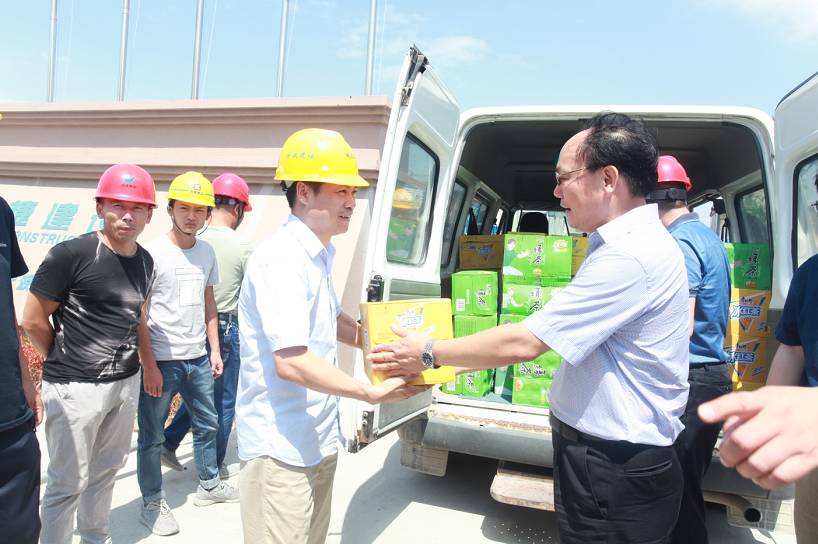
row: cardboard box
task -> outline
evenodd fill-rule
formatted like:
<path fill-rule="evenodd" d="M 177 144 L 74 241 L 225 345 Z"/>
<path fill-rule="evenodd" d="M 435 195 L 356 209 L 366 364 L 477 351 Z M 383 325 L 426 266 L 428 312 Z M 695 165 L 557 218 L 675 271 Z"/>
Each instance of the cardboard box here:
<path fill-rule="evenodd" d="M 513 369 L 514 378 L 543 379 L 541 378 L 553 379 L 562 362 L 561 356 L 553 350 L 552 349 L 531 361 L 514 364 Z"/>
<path fill-rule="evenodd" d="M 758 338 L 744 337 L 725 345 L 725 350 L 731 363 L 731 374 L 734 386 L 739 383 L 765 384 L 769 372 L 770 362 L 767 358 L 767 345 L 768 339 L 763 337 Z"/>
<path fill-rule="evenodd" d="M 464 373 L 459 375 L 458 379 L 461 383 L 461 394 L 465 396 L 476 397 L 482 397 L 492 390 L 493 385 L 494 373 L 493 369 L 481 370 Z"/>
<path fill-rule="evenodd" d="M 503 256 L 503 235 L 462 235 L 459 240 L 459 270 L 487 269 L 498 269 L 502 266 Z"/>
<path fill-rule="evenodd" d="M 452 275 L 452 313 L 456 316 L 466 315 L 483 316 L 496 316 L 498 299 L 498 276 L 495 271 L 471 270 L 458 272 Z"/>
<path fill-rule="evenodd" d="M 441 384 L 441 391 L 448 394 L 458 395 L 462 393 L 462 380 L 459 379 L 459 375 L 453 381 Z"/>
<path fill-rule="evenodd" d="M 511 233 L 504 235 L 503 268 L 503 274 L 507 276 L 530 277 L 540 277 L 563 281 L 569 280 L 571 273 L 572 251 L 572 242 L 569 236 L 547 236 L 535 234 Z"/>
<path fill-rule="evenodd" d="M 364 344 L 364 355 L 368 354 L 374 345 L 392 342 L 398 338 L 391 330 L 392 324 L 404 329 L 424 331 L 435 339 L 449 339 L 453 337 L 451 309 L 451 300 L 428 298 L 384 302 L 364 303 L 360 305 Z M 440 368 L 427 370 L 423 372 L 420 378 L 411 383 L 415 384 L 428 384 L 447 383 L 455 380 L 456 375 L 453 366 L 441 366 Z M 384 381 L 384 376 L 371 370 L 365 358 L 365 373 L 375 385 Z"/>
<path fill-rule="evenodd" d="M 503 276 L 503 291 L 501 299 L 501 314 L 513 314 L 525 316 L 531 315 L 540 309 L 551 300 L 551 298 L 568 284 L 567 282 L 540 282 L 536 280 L 530 282 L 520 278 Z M 541 286 L 540 283 L 547 283 Z"/>
<path fill-rule="evenodd" d="M 585 258 L 587 251 L 589 239 L 583 236 L 571 236 L 572 246 L 571 277 L 575 276 Z"/>
<path fill-rule="evenodd" d="M 771 291 L 765 290 L 754 290 L 733 288 L 731 291 L 726 339 L 727 344 L 732 339 L 738 339 L 742 337 L 765 337 L 771 335 L 767 322 L 767 316 L 771 298 Z"/>
<path fill-rule="evenodd" d="M 512 396 L 512 404 L 547 408 L 550 406 L 549 397 L 552 384 L 552 380 L 545 378 L 514 378 Z"/>
<path fill-rule="evenodd" d="M 497 324 L 497 316 L 464 316 L 458 315 L 453 318 L 454 325 L 453 329 L 455 338 L 471 335 L 481 331 L 495 327 Z"/>
<path fill-rule="evenodd" d="M 769 246 L 765 244 L 754 244 L 724 243 L 730 265 L 732 288 L 744 289 L 771 290 L 771 266 Z"/>

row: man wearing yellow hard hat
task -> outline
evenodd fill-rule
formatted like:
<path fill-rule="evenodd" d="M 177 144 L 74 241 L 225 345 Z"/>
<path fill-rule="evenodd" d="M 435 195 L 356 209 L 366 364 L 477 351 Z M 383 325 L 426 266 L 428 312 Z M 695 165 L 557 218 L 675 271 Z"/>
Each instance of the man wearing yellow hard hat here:
<path fill-rule="evenodd" d="M 195 237 L 209 218 L 215 203 L 213 185 L 200 172 L 186 172 L 173 180 L 169 187 L 167 210 L 172 222 L 171 230 L 146 246 L 153 257 L 155 278 L 146 319 L 140 322 L 140 354 L 143 370 L 143 387 L 140 393 L 138 413 L 137 476 L 143 501 L 140 519 L 154 534 L 165 536 L 179 532 L 179 527 L 164 498 L 160 461 L 165 425 L 172 398 L 180 392 L 192 419 L 194 454 L 199 482 L 194 502 L 198 506 L 238 501 L 238 490 L 220 479 L 216 443 L 218 417 L 214 402 L 214 381 L 223 371 L 218 334 L 217 310 L 212 287 L 220 281 L 215 251 L 208 243 Z"/>
<path fill-rule="evenodd" d="M 324 542 L 330 519 L 331 494 L 337 458 L 337 444 L 340 439 L 338 396 L 345 396 L 373 403 L 401 400 L 423 390 L 402 379 L 390 379 L 378 385 L 360 382 L 337 368 L 337 340 L 354 347 L 361 347 L 361 328 L 355 319 L 342 311 L 331 280 L 335 249 L 330 239 L 347 231 L 355 207 L 357 189 L 369 185 L 358 173 L 357 161 L 348 143 L 335 131 L 312 128 L 293 133 L 282 147 L 275 176 L 284 186 L 291 213 L 284 225 L 260 244 L 250 258 L 239 298 L 241 364 L 236 409 L 238 445 L 242 466 L 239 478 L 243 530 L 246 543 L 307 544 Z"/>

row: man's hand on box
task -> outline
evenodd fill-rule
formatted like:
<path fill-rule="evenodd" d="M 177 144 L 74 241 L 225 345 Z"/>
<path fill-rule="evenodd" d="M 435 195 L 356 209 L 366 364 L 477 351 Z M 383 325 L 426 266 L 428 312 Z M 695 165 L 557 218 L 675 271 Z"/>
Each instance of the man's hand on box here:
<path fill-rule="evenodd" d="M 392 377 L 377 385 L 370 386 L 369 393 L 369 402 L 372 404 L 394 402 L 406 399 L 425 391 L 432 387 L 431 385 L 409 385 L 409 382 L 418 376 L 406 376 L 404 377 Z"/>
<path fill-rule="evenodd" d="M 410 332 L 393 325 L 392 330 L 400 338 L 393 342 L 374 346 L 367 358 L 372 364 L 372 370 L 383 372 L 390 376 L 413 376 L 419 374 L 426 369 L 422 362 L 421 356 L 429 339 L 429 335 L 419 332 Z"/>

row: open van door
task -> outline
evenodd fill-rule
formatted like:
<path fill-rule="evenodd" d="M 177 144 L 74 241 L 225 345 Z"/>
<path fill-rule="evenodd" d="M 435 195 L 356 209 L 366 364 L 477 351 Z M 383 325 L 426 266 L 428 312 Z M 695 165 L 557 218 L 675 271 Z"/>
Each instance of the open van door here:
<path fill-rule="evenodd" d="M 459 124 L 459 107 L 453 96 L 440 80 L 424 55 L 413 45 L 404 61 L 392 103 L 373 206 L 366 258 L 365 295 L 367 301 L 396 300 L 423 297 L 440 297 L 440 284 L 441 248 L 448 197 L 454 175 L 452 162 Z M 431 401 L 432 391 L 400 402 L 373 406 L 359 402 L 355 406 L 356 425 L 355 438 L 349 441 L 348 450 L 355 451 L 425 411 Z M 358 370 L 362 368 L 362 358 L 359 354 Z"/>
<path fill-rule="evenodd" d="M 778 211 L 781 224 L 792 228 L 781 228 L 775 240 L 774 298 L 781 297 L 782 304 L 795 269 L 809 257 L 818 253 L 818 216 L 811 206 L 818 198 L 815 187 L 815 181 L 818 174 L 818 124 L 814 113 L 818 110 L 818 72 L 785 96 L 779 103 L 774 113 L 775 169 L 776 190 L 781 192 L 780 202 L 793 204 L 784 206 Z M 778 258 L 779 254 L 788 258 Z"/>

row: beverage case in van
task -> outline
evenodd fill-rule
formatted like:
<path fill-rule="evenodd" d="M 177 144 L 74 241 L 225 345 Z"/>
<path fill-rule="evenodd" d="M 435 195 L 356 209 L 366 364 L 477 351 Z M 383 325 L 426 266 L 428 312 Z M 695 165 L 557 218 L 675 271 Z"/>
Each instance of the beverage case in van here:
<path fill-rule="evenodd" d="M 503 265 L 503 235 L 462 235 L 459 241 L 459 270 L 475 270 L 498 269 Z"/>
<path fill-rule="evenodd" d="M 361 303 L 360 307 L 364 344 L 364 355 L 368 354 L 374 345 L 391 342 L 399 338 L 392 330 L 393 325 L 412 331 L 423 331 L 435 339 L 451 339 L 453 335 L 451 307 L 451 299 L 441 299 L 427 298 L 381 302 Z M 418 379 L 411 383 L 415 385 L 448 383 L 455 380 L 455 368 L 448 366 L 424 371 Z M 365 371 L 373 384 L 381 383 L 385 379 L 382 373 L 372 371 L 365 357 Z"/>
<path fill-rule="evenodd" d="M 498 293 L 498 276 L 496 272 L 490 271 L 471 270 L 458 272 L 452 275 L 452 313 L 456 316 L 470 315 L 475 316 L 494 316 L 496 324 Z"/>
<path fill-rule="evenodd" d="M 588 237 L 571 235 L 572 245 L 571 277 L 575 276 L 586 256 L 589 241 Z"/>
<path fill-rule="evenodd" d="M 743 337 L 764 337 L 769 336 L 770 332 L 767 322 L 767 318 L 771 297 L 771 291 L 732 288 L 731 291 L 726 339 L 726 343 L 730 343 L 731 339 L 737 340 Z"/>
<path fill-rule="evenodd" d="M 743 289 L 770 290 L 772 286 L 771 266 L 769 246 L 764 244 L 724 243 L 730 265 L 732 288 Z"/>
<path fill-rule="evenodd" d="M 534 278 L 530 281 L 514 276 L 504 276 L 502 281 L 503 287 L 501 310 L 502 314 L 513 314 L 523 316 L 531 315 L 540 309 L 551 300 L 551 298 L 564 288 L 569 283 L 565 282 L 541 282 Z"/>
<path fill-rule="evenodd" d="M 537 277 L 560 281 L 566 281 L 570 279 L 573 247 L 570 236 L 548 236 L 525 233 L 510 233 L 504 235 L 503 270 L 503 275 L 509 277 Z"/>

